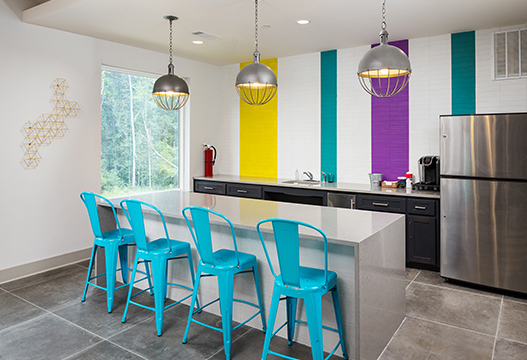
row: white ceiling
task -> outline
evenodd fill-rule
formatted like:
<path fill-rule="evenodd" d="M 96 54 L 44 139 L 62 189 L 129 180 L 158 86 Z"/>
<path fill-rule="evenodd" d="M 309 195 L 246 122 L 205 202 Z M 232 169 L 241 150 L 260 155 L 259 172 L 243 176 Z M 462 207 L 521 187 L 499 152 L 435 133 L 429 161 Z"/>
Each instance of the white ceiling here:
<path fill-rule="evenodd" d="M 29 23 L 162 52 L 168 53 L 169 23 L 162 17 L 166 15 L 177 15 L 180 19 L 174 23 L 174 55 L 218 65 L 251 61 L 254 48 L 254 0 L 51 0 L 24 11 L 23 21 Z M 263 59 L 354 47 L 378 42 L 381 19 L 381 0 L 259 0 L 259 48 Z M 527 24 L 527 0 L 386 0 L 387 29 L 391 41 L 521 24 Z M 206 40 L 191 33 L 201 31 L 221 36 L 219 40 Z M 311 20 L 310 24 L 301 26 L 295 22 L 301 19 Z M 204 45 L 194 45 L 191 40 L 204 40 Z"/>

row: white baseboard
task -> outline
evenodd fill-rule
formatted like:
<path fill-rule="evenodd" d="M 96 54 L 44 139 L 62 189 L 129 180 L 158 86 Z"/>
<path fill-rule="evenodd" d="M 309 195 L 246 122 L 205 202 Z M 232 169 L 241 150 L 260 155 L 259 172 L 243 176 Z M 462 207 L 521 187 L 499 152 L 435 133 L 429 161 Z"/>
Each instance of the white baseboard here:
<path fill-rule="evenodd" d="M 0 271 L 0 284 L 39 273 L 70 264 L 85 260 L 90 258 L 92 247 L 65 254 L 41 260 L 5 269 Z"/>

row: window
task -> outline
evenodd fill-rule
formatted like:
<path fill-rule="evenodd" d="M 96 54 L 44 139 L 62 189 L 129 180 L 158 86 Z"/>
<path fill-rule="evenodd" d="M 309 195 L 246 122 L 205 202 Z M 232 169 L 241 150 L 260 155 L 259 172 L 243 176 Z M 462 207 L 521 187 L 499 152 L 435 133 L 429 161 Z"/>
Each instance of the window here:
<path fill-rule="evenodd" d="M 119 69 L 104 67 L 101 73 L 101 191 L 104 196 L 111 197 L 150 191 L 170 189 L 179 187 L 179 111 L 166 111 L 157 106 L 152 97 L 152 87 L 158 75 L 142 74 Z"/>
<path fill-rule="evenodd" d="M 494 79 L 503 79 L 527 77 L 527 29 L 520 29 L 511 31 L 497 32 L 493 34 L 494 60 Z"/>

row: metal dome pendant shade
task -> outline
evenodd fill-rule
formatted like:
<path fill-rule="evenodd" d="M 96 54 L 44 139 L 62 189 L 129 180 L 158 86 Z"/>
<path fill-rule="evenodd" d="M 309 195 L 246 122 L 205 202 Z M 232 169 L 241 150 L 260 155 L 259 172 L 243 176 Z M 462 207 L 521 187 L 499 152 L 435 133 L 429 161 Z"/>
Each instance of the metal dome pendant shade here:
<path fill-rule="evenodd" d="M 168 66 L 168 74 L 158 78 L 154 84 L 152 94 L 153 92 L 153 98 L 157 105 L 166 110 L 179 110 L 185 105 L 190 95 L 188 86 L 184 79 L 174 74 L 174 66 L 172 63 L 172 21 L 179 19 L 174 16 L 165 16 L 164 18 L 170 21 L 170 62 Z"/>
<path fill-rule="evenodd" d="M 277 90 L 277 81 L 276 76 L 272 69 L 266 65 L 260 63 L 260 54 L 258 50 L 258 0 L 255 0 L 255 42 L 254 63 L 253 63 L 246 66 L 237 74 L 235 88 L 240 98 L 246 103 L 250 105 L 263 105 L 269 102 L 274 96 Z"/>
<path fill-rule="evenodd" d="M 390 97 L 396 95 L 407 86 L 412 71 L 410 61 L 404 52 L 400 49 L 394 46 L 388 44 L 388 32 L 386 31 L 385 8 L 385 1 L 383 0 L 382 10 L 383 12 L 383 17 L 380 36 L 380 45 L 368 51 L 360 61 L 357 74 L 360 83 L 364 90 L 373 96 L 380 97 Z"/>

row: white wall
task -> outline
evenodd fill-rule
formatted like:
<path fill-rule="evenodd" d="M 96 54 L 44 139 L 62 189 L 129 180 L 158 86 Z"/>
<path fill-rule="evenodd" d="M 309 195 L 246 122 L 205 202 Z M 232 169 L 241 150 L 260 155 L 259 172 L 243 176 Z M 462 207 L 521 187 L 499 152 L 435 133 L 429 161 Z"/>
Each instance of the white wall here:
<path fill-rule="evenodd" d="M 91 247 L 93 241 L 85 210 L 78 196 L 83 190 L 100 192 L 100 71 L 103 64 L 164 74 L 167 70 L 168 55 L 23 23 L 8 6 L 15 6 L 16 2 L 0 0 L 0 97 L 1 101 L 0 164 L 2 171 L 0 182 L 0 270 L 7 269 L 74 252 Z M 190 122 L 187 126 L 190 152 L 186 183 L 190 184 L 192 176 L 203 175 L 203 154 L 200 144 L 205 141 L 214 142 L 217 136 L 219 99 L 216 94 L 219 89 L 219 67 L 176 57 L 174 61 L 178 75 L 190 78 L 191 96 L 187 108 L 190 112 Z M 36 169 L 26 170 L 22 164 L 24 152 L 22 145 L 25 135 L 22 128 L 28 120 L 36 121 L 41 113 L 50 113 L 52 109 L 50 85 L 55 78 L 65 78 L 70 86 L 66 94 L 70 101 L 77 101 L 82 110 L 78 117 L 66 120 L 69 131 L 63 139 L 56 139 L 50 146 L 41 146 L 42 161 Z"/>

